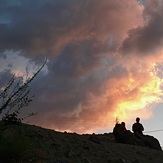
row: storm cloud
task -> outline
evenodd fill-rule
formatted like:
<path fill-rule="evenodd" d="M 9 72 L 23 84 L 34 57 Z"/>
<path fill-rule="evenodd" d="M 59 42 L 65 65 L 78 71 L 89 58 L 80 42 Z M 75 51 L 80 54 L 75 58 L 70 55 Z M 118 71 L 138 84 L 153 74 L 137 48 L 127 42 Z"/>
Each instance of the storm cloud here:
<path fill-rule="evenodd" d="M 140 60 L 132 54 L 145 54 L 152 49 L 161 47 L 162 33 L 161 28 L 162 24 L 160 20 L 162 19 L 161 13 L 163 5 L 157 5 L 163 1 L 156 2 L 151 0 L 145 5 L 135 0 L 108 0 L 77 0 L 73 0 L 69 1 L 65 0 L 47 0 L 46 2 L 42 0 L 30 0 L 4 1 L 0 0 L 0 55 L 5 56 L 6 52 L 11 52 L 7 55 L 14 55 L 15 53 L 38 66 L 43 61 L 42 58 L 47 57 L 46 72 L 41 72 L 33 82 L 31 86 L 32 88 L 32 93 L 36 95 L 34 101 L 25 112 L 38 112 L 38 115 L 32 118 L 29 122 L 43 126 L 60 130 L 66 130 L 80 132 L 90 132 L 102 127 L 108 127 L 108 125 L 113 125 L 116 117 L 115 112 L 120 108 L 123 101 L 132 101 L 137 100 L 141 97 L 153 94 L 148 89 L 148 94 L 141 89 L 147 84 L 155 79 L 146 70 L 150 68 L 148 60 Z M 3 57 L 0 62 L 6 62 L 8 57 Z M 17 68 L 17 72 L 22 71 L 22 65 Z M 19 65 L 18 61 L 15 60 L 12 64 Z M 157 32 L 151 32 L 155 29 L 153 26 L 157 27 Z M 128 115 L 133 114 L 127 109 Z M 124 109 L 121 113 L 126 113 Z M 151 41 L 150 38 L 156 41 Z"/>
<path fill-rule="evenodd" d="M 131 55 L 134 53 L 135 54 L 141 56 L 152 55 L 157 54 L 162 50 L 163 40 L 163 16 L 163 2 L 158 0 L 155 1 L 151 0 L 147 0 L 145 4 L 145 8 L 143 14 L 143 15 L 145 22 L 144 26 L 133 29 L 128 32 L 128 37 L 124 42 L 122 46 L 122 50 L 124 55 L 128 54 Z"/>
<path fill-rule="evenodd" d="M 130 1 L 124 0 L 120 3 L 117 1 L 108 1 L 104 0 L 100 1 L 95 0 L 87 1 L 77 1 L 73 0 L 69 1 L 64 0 L 58 1 L 30 1 L 17 1 L 14 3 L 9 2 L 11 1 L 6 1 L 4 6 L 2 2 L 0 7 L 1 11 L 1 15 L 2 19 L 0 25 L 0 50 L 10 49 L 18 51 L 16 50 L 21 50 L 29 56 L 42 54 L 47 55 L 53 55 L 61 52 L 63 48 L 67 45 L 72 44 L 80 44 L 84 41 L 94 40 L 100 42 L 100 44 L 104 44 L 112 38 L 115 38 L 116 42 L 123 38 L 126 32 L 129 28 L 133 28 L 142 21 L 140 12 L 141 8 L 134 0 Z M 128 18 L 131 22 L 126 22 Z"/>

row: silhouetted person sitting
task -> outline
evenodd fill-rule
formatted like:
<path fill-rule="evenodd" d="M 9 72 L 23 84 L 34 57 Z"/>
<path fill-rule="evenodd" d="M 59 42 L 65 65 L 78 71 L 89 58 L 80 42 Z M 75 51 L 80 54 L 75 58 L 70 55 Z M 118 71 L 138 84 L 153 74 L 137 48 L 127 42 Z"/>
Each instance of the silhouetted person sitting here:
<path fill-rule="evenodd" d="M 117 123 L 116 123 L 114 128 L 113 129 L 113 134 L 115 138 L 115 142 L 118 142 L 118 138 L 121 134 L 120 130 L 121 132 L 121 124 Z"/>
<path fill-rule="evenodd" d="M 125 122 L 122 122 L 121 124 L 121 128 L 120 129 L 122 133 L 126 132 L 126 130 L 127 130 L 125 126 Z"/>
<path fill-rule="evenodd" d="M 132 127 L 132 132 L 133 130 L 134 134 L 142 134 L 143 135 L 144 128 L 142 124 L 140 123 L 138 122 L 140 122 L 140 118 L 138 116 L 136 119 L 136 123 L 134 123 Z"/>
<path fill-rule="evenodd" d="M 126 129 L 125 124 L 123 121 L 121 124 L 117 123 L 116 124 L 113 130 L 113 133 L 115 137 L 121 136 L 124 131 L 125 133 Z"/>
<path fill-rule="evenodd" d="M 129 135 L 130 131 L 126 129 L 125 124 L 125 122 L 120 123 L 122 124 L 116 124 L 113 130 L 113 133 L 115 138 L 115 142 L 122 143 L 126 143 L 128 138 L 128 133 Z"/>

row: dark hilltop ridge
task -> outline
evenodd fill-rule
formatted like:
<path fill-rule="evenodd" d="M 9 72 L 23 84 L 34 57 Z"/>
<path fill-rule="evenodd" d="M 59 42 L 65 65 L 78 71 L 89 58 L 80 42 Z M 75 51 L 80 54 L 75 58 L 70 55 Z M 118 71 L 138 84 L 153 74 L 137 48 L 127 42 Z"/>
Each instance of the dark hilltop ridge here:
<path fill-rule="evenodd" d="M 162 150 L 154 149 L 146 146 L 142 144 L 140 146 L 136 141 L 135 146 L 133 142 L 129 144 L 115 143 L 114 137 L 112 133 L 98 134 L 85 134 L 81 135 L 74 133 L 61 132 L 57 132 L 53 130 L 42 128 L 37 126 L 20 123 L 21 124 L 6 124 L 1 121 L 0 124 L 0 163 L 163 163 L 163 154 Z"/>

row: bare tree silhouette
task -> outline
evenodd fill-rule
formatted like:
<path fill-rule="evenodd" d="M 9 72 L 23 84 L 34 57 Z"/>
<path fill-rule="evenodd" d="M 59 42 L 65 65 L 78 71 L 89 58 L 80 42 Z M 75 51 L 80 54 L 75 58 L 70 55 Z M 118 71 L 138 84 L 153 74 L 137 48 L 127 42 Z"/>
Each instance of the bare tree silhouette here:
<path fill-rule="evenodd" d="M 28 78 L 25 79 L 25 81 L 23 81 L 23 78 L 19 78 L 14 75 L 13 76 L 4 86 L 0 88 L 0 115 L 2 115 L 3 113 L 2 120 L 4 120 L 6 122 L 21 122 L 23 118 L 19 118 L 18 115 L 20 114 L 20 110 L 24 107 L 27 106 L 33 101 L 34 95 L 30 95 L 31 88 L 29 87 L 30 85 L 37 75 L 38 75 L 45 65 L 47 61 L 47 59 L 46 58 L 43 64 L 36 73 L 34 73 L 32 77 Z M 29 117 L 27 116 L 32 116 L 36 114 L 37 113 L 29 113 L 25 118 Z"/>

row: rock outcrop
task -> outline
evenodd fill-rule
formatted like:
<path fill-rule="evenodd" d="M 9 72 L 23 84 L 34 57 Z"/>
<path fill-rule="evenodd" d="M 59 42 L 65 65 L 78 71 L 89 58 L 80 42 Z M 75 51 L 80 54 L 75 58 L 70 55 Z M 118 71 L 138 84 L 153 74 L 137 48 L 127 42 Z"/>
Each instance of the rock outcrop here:
<path fill-rule="evenodd" d="M 151 148 L 162 151 L 159 141 L 155 138 L 153 136 L 147 135 L 137 134 L 139 133 L 135 134 L 134 134 L 128 130 L 120 134 L 114 134 L 115 138 L 115 142 L 127 144 L 142 146 L 150 147 Z"/>

